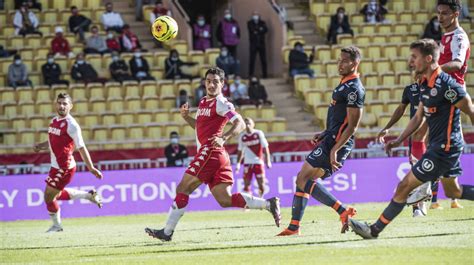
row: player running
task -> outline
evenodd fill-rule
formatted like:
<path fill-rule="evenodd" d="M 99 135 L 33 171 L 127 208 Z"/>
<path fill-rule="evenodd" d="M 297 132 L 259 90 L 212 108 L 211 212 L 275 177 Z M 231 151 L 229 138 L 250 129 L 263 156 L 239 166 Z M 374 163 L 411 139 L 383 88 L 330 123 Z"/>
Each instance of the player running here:
<path fill-rule="evenodd" d="M 349 224 L 355 233 L 366 239 L 377 238 L 379 234 L 403 209 L 410 192 L 423 183 L 437 180 L 440 176 L 447 197 L 474 200 L 474 185 L 458 185 L 457 177 L 461 175 L 460 158 L 464 144 L 460 120 L 460 110 L 467 114 L 474 125 L 474 108 L 470 97 L 459 83 L 449 75 L 443 72 L 438 64 L 439 54 L 439 48 L 435 41 L 430 39 L 423 39 L 414 42 L 410 45 L 411 55 L 414 65 L 416 74 L 421 74 L 424 78 L 420 88 L 420 102 L 416 114 L 410 121 L 407 127 L 397 139 L 387 143 L 385 151 L 390 152 L 392 148 L 397 147 L 414 132 L 426 121 L 430 132 L 428 150 L 398 185 L 394 197 L 375 224 L 371 225 L 350 219 Z"/>
<path fill-rule="evenodd" d="M 103 178 L 102 173 L 94 167 L 91 158 L 82 138 L 81 128 L 76 121 L 69 113 L 73 106 L 71 97 L 65 93 L 60 93 L 57 98 L 56 103 L 56 109 L 58 116 L 54 117 L 49 126 L 48 133 L 49 137 L 47 141 L 34 145 L 34 152 L 49 149 L 51 156 L 51 167 L 49 175 L 45 181 L 47 185 L 45 189 L 44 198 L 47 208 L 53 224 L 46 232 L 59 232 L 63 231 L 60 215 L 60 208 L 56 200 L 65 200 L 86 199 L 102 208 L 101 198 L 95 190 L 85 191 L 67 188 L 65 188 L 72 180 L 77 167 L 73 155 L 74 150 L 77 149 L 90 172 L 99 179 Z"/>
<path fill-rule="evenodd" d="M 259 190 L 259 196 L 262 197 L 264 193 L 265 173 L 263 155 L 263 151 L 265 151 L 266 165 L 269 169 L 272 167 L 270 151 L 269 150 L 269 146 L 264 134 L 261 130 L 254 129 L 255 125 L 254 121 L 250 118 L 245 118 L 246 130 L 239 136 L 238 147 L 238 155 L 236 169 L 237 174 L 240 170 L 241 163 L 244 159 L 244 191 L 247 193 L 252 194 L 250 187 L 253 175 L 255 175 Z"/>
<path fill-rule="evenodd" d="M 287 229 L 281 232 L 278 236 L 300 235 L 300 223 L 310 195 L 323 204 L 332 208 L 339 214 L 342 225 L 341 233 L 345 233 L 348 228 L 348 219 L 356 214 L 355 208 L 345 206 L 332 195 L 318 180 L 319 178 L 324 179 L 328 177 L 334 172 L 341 168 L 344 162 L 349 155 L 354 145 L 354 134 L 357 130 L 361 118 L 365 95 L 365 90 L 362 84 L 357 71 L 361 58 L 360 50 L 355 45 L 341 49 L 340 58 L 338 62 L 338 67 L 339 73 L 342 77 L 340 85 L 335 88 L 332 95 L 332 100 L 328 109 L 327 120 L 327 129 L 315 135 L 311 142 L 317 146 L 308 156 L 297 176 L 296 185 L 296 192 L 293 199 L 292 212 L 292 219 Z"/>
<path fill-rule="evenodd" d="M 185 103 L 181 108 L 181 115 L 190 126 L 196 130 L 198 152 L 190 164 L 176 190 L 176 197 L 170 208 L 167 223 L 163 229 L 157 230 L 149 228 L 144 229 L 148 234 L 163 241 L 171 241 L 173 233 L 179 220 L 184 214 L 191 193 L 203 183 L 208 185 L 213 196 L 222 207 L 235 207 L 253 209 L 267 209 L 272 215 L 278 227 L 280 223 L 280 207 L 279 198 L 275 197 L 267 200 L 255 197 L 245 193 L 230 193 L 233 182 L 233 175 L 229 157 L 224 147 L 224 143 L 229 139 L 236 136 L 245 129 L 244 121 L 239 114 L 235 112 L 234 106 L 222 95 L 225 74 L 222 69 L 215 67 L 208 70 L 205 75 L 205 83 L 207 95 L 201 99 L 197 111 L 196 118 L 189 116 L 189 106 Z M 232 126 L 227 132 L 223 133 L 223 129 L 227 122 L 231 122 Z"/>
<path fill-rule="evenodd" d="M 460 26 L 458 18 L 462 7 L 460 0 L 438 0 L 437 8 L 440 25 L 445 32 L 441 40 L 439 64 L 442 70 L 450 75 L 460 84 L 466 89 L 464 80 L 467 69 L 467 64 L 470 53 L 470 44 L 468 36 L 462 27 Z M 407 202 L 415 201 L 428 196 L 430 192 L 429 183 L 427 183 L 420 187 L 414 194 L 409 197 Z M 432 203 L 430 207 L 432 209 L 443 209 L 437 201 L 438 181 L 432 184 Z M 456 201 L 458 200 L 452 198 L 451 208 L 464 208 Z"/>

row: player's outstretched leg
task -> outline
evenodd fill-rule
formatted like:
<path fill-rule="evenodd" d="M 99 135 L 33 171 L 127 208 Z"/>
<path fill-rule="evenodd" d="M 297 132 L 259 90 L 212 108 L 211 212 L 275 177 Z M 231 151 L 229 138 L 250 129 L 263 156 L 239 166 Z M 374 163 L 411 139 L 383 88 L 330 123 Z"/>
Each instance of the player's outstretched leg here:
<path fill-rule="evenodd" d="M 292 218 L 288 227 L 276 236 L 283 236 L 300 235 L 300 232 L 299 225 L 302 218 L 309 198 L 309 194 L 306 193 L 302 190 L 297 187 L 293 198 L 292 209 Z"/>
<path fill-rule="evenodd" d="M 347 207 L 344 205 L 331 194 L 319 181 L 310 180 L 306 183 L 304 191 L 323 204 L 332 208 L 339 214 L 340 218 L 342 224 L 341 233 L 345 233 L 348 229 L 348 219 L 356 215 L 356 209 L 352 207 Z"/>
<path fill-rule="evenodd" d="M 474 200 L 474 186 L 472 185 L 460 185 L 457 180 L 457 177 L 445 177 L 441 179 L 441 180 L 444 190 L 446 196 L 453 199 L 459 199 Z"/>
<path fill-rule="evenodd" d="M 47 233 L 54 232 L 59 232 L 63 231 L 62 224 L 61 226 L 60 208 L 57 202 L 56 198 L 57 196 L 61 191 L 57 189 L 53 188 L 49 186 L 46 186 L 45 192 L 44 194 L 44 198 L 46 206 L 53 224 L 52 225 L 47 231 Z"/>
<path fill-rule="evenodd" d="M 84 191 L 75 189 L 65 188 L 58 194 L 59 195 L 55 198 L 58 200 L 71 200 L 82 199 L 86 199 L 95 204 L 100 208 L 102 208 L 102 200 L 99 194 L 93 189 L 94 190 Z"/>

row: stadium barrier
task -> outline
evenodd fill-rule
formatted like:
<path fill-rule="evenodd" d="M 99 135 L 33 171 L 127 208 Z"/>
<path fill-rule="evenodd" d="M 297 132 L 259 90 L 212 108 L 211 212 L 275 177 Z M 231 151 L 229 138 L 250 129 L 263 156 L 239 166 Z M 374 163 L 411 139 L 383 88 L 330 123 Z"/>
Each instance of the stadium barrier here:
<path fill-rule="evenodd" d="M 144 169 L 113 171 L 104 171 L 104 180 L 97 180 L 90 173 L 82 172 L 76 174 L 69 187 L 84 190 L 95 188 L 103 198 L 104 207 L 99 209 L 87 201 L 61 201 L 63 217 L 84 217 L 108 215 L 120 215 L 154 213 L 163 213 L 167 212 L 175 195 L 175 189 L 184 172 L 184 168 L 162 168 L 160 169 Z M 322 182 L 338 199 L 345 203 L 385 202 L 390 200 L 397 184 L 405 175 L 411 167 L 406 158 L 402 157 L 392 158 L 352 159 L 347 161 L 343 168 L 332 176 Z M 33 219 L 48 219 L 48 214 L 43 201 L 44 175 L 18 175 L 0 177 L 0 221 L 7 221 Z M 283 207 L 291 206 L 296 175 L 301 166 L 301 162 L 291 162 L 289 163 L 275 163 L 272 169 L 267 170 L 266 197 L 279 196 Z M 190 195 L 191 200 L 187 208 L 191 211 L 214 210 L 221 209 L 212 196 L 207 186 L 203 185 Z M 461 160 L 464 172 L 460 179 L 460 183 L 474 184 L 474 154 L 464 154 Z M 233 192 L 242 191 L 243 187 L 242 173 L 235 175 L 236 182 L 233 187 Z M 257 185 L 253 182 L 254 194 L 257 193 Z M 310 199 L 310 205 L 318 204 L 314 199 Z M 445 193 L 439 192 L 442 199 Z"/>

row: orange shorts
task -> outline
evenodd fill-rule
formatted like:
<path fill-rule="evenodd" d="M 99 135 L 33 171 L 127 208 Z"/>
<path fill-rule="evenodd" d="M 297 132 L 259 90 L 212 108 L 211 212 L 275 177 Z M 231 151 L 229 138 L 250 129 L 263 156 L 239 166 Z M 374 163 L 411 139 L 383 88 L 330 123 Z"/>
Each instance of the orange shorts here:
<path fill-rule="evenodd" d="M 249 180 L 251 180 L 253 175 L 255 175 L 256 178 L 261 178 L 263 177 L 265 173 L 264 166 L 260 164 L 246 164 L 248 165 L 244 165 L 244 179 Z"/>
<path fill-rule="evenodd" d="M 76 167 L 69 169 L 59 169 L 51 167 L 49 174 L 45 181 L 47 185 L 51 187 L 59 190 L 63 190 L 72 180 L 75 172 L 76 171 Z"/>
<path fill-rule="evenodd" d="M 195 156 L 193 160 L 189 165 L 185 173 L 198 178 L 202 182 L 208 185 L 211 190 L 218 184 L 223 183 L 233 184 L 233 175 L 229 157 L 227 153 L 224 148 L 214 149 L 203 145 Z"/>

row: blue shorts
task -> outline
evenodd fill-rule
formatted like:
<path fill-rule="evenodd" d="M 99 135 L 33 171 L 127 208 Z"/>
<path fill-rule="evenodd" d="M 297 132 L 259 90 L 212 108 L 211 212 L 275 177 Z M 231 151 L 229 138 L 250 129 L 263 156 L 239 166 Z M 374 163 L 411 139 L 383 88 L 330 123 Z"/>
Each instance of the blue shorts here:
<path fill-rule="evenodd" d="M 460 158 L 462 151 L 453 151 L 447 152 L 442 149 L 434 150 L 436 149 L 428 149 L 419 161 L 412 167 L 412 171 L 417 179 L 423 182 L 431 181 L 435 181 L 441 177 L 457 177 L 462 174 L 462 170 L 460 164 Z"/>
<path fill-rule="evenodd" d="M 317 146 L 316 146 L 306 158 L 306 162 L 308 162 L 312 167 L 317 168 L 321 168 L 326 172 L 322 178 L 326 178 L 334 173 L 331 167 L 330 160 L 330 154 L 332 147 L 336 144 L 335 140 L 328 136 L 323 139 L 323 141 Z M 352 138 L 337 152 L 337 161 L 343 165 L 346 159 L 350 154 L 354 144 L 354 140 Z"/>

